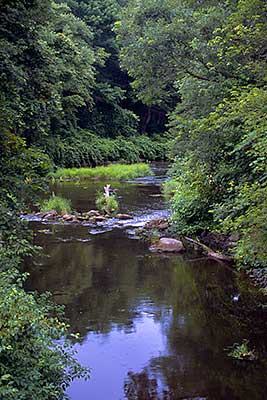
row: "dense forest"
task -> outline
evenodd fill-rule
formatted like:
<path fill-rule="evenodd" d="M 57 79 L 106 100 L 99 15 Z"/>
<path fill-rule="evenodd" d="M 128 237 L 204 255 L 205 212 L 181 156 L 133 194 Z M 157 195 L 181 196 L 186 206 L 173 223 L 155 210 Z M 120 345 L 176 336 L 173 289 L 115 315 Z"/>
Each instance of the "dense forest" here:
<path fill-rule="evenodd" d="M 0 142 L 0 215 L 1 219 L 0 272 L 0 397 L 6 399 L 63 399 L 65 390 L 73 377 L 88 376 L 88 371 L 79 366 L 69 348 L 68 340 L 62 345 L 56 341 L 66 334 L 68 328 L 57 309 L 46 296 L 35 296 L 24 291 L 23 284 L 27 276 L 21 272 L 21 261 L 35 251 L 27 225 L 18 216 L 32 204 L 46 185 L 46 175 L 57 167 L 95 166 L 117 161 L 129 163 L 170 159 L 171 166 L 164 190 L 172 211 L 171 221 L 175 234 L 204 238 L 212 234 L 224 242 L 224 250 L 234 256 L 238 268 L 260 268 L 263 274 L 267 271 L 267 230 L 266 226 L 267 204 L 267 5 L 265 0 L 145 0 L 0 0 L 0 121 L 1 125 Z"/>

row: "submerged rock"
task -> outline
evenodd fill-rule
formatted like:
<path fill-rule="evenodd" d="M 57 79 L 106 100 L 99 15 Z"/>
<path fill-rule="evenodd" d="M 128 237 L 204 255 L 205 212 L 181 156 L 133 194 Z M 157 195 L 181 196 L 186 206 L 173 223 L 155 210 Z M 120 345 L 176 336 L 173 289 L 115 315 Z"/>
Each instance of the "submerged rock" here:
<path fill-rule="evenodd" d="M 150 251 L 157 252 L 178 252 L 176 253 L 183 252 L 185 249 L 183 243 L 179 240 L 171 238 L 161 238 L 160 240 L 151 246 L 149 247 Z"/>

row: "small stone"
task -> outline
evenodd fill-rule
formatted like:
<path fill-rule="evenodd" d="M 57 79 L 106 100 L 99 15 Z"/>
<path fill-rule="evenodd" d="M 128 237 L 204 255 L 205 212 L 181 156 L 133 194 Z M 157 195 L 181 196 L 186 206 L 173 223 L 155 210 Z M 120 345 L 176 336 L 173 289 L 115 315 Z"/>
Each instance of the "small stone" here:
<path fill-rule="evenodd" d="M 103 216 L 99 215 L 100 216 L 96 216 L 95 219 L 96 222 L 102 222 L 106 220 L 107 219 Z"/>
<path fill-rule="evenodd" d="M 95 217 L 100 216 L 100 213 L 96 210 L 89 210 L 91 211 L 87 212 L 87 215 L 90 217 L 97 216 Z"/>
<path fill-rule="evenodd" d="M 58 215 L 56 210 L 51 210 L 47 212 L 43 217 L 43 218 L 48 219 L 55 219 Z"/>
<path fill-rule="evenodd" d="M 36 215 L 35 216 L 42 218 L 44 218 L 47 213 L 43 212 L 38 212 L 34 214 Z"/>
<path fill-rule="evenodd" d="M 65 214 L 61 217 L 66 221 L 72 221 L 72 220 L 74 216 L 70 214 Z"/>
<path fill-rule="evenodd" d="M 83 221 L 87 220 L 88 217 L 80 215 L 78 215 L 77 218 L 79 221 Z"/>
<path fill-rule="evenodd" d="M 133 219 L 133 217 L 131 215 L 127 214 L 118 214 L 115 216 L 119 219 L 124 220 Z"/>

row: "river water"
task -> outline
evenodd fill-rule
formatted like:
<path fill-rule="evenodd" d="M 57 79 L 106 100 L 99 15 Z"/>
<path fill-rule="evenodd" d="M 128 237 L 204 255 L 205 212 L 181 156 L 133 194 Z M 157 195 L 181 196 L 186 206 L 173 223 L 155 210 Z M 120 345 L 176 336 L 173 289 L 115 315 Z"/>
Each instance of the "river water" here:
<path fill-rule="evenodd" d="M 27 269 L 31 273 L 27 283 L 27 290 L 50 291 L 56 303 L 63 304 L 73 332 L 79 332 L 80 338 L 75 344 L 79 361 L 92 369 L 91 378 L 88 382 L 75 380 L 67 392 L 72 400 L 190 400 L 267 400 L 267 370 L 265 361 L 250 362 L 234 360 L 227 355 L 227 347 L 246 339 L 262 359 L 266 353 L 266 312 L 260 296 L 244 277 L 232 272 L 228 266 L 195 254 L 175 255 L 159 255 L 150 253 L 146 244 L 135 237 L 135 229 L 149 219 L 168 215 L 160 192 L 163 170 L 157 166 L 156 176 L 125 183 L 111 183 L 117 189 L 122 211 L 132 214 L 135 219 L 123 223 L 116 221 L 111 224 L 100 224 L 96 227 L 88 226 L 45 224 L 38 222 L 31 223 L 36 234 L 35 242 L 43 247 L 43 255 L 28 263 Z M 93 208 L 96 191 L 103 188 L 104 182 L 66 182 L 53 187 L 54 192 L 70 198 L 75 209 L 85 211 Z"/>

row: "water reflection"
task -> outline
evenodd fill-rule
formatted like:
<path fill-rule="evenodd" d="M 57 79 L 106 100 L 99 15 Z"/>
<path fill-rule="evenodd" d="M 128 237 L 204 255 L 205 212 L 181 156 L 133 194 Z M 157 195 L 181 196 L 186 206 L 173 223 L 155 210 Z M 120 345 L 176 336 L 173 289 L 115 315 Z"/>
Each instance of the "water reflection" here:
<path fill-rule="evenodd" d="M 27 283 L 27 289 L 48 290 L 52 292 L 56 301 L 66 306 L 66 313 L 73 331 L 80 333 L 81 339 L 75 344 L 79 360 L 92 368 L 92 378 L 89 382 L 75 381 L 69 391 L 72 400 L 117 400 L 121 399 L 136 400 L 198 399 L 221 400 L 253 399 L 258 400 L 266 399 L 266 363 L 239 364 L 228 358 L 224 349 L 228 346 L 245 338 L 249 339 L 261 355 L 266 355 L 266 313 L 252 287 L 225 267 L 213 261 L 179 256 L 159 256 L 148 252 L 146 244 L 129 238 L 126 230 L 117 229 L 100 235 L 89 235 L 87 227 L 67 226 L 51 226 L 51 234 L 39 233 L 35 240 L 44 247 L 44 257 L 26 268 L 32 273 Z M 148 202 L 148 194 L 156 189 L 149 187 L 140 196 L 139 187 L 132 185 L 131 196 L 127 187 L 124 199 L 130 196 L 124 206 L 128 212 L 130 206 L 142 209 L 143 203 Z M 162 203 L 152 197 L 153 210 L 162 209 Z M 81 200 L 81 190 L 77 187 L 78 205 Z M 42 230 L 42 225 L 35 225 L 36 230 Z"/>

